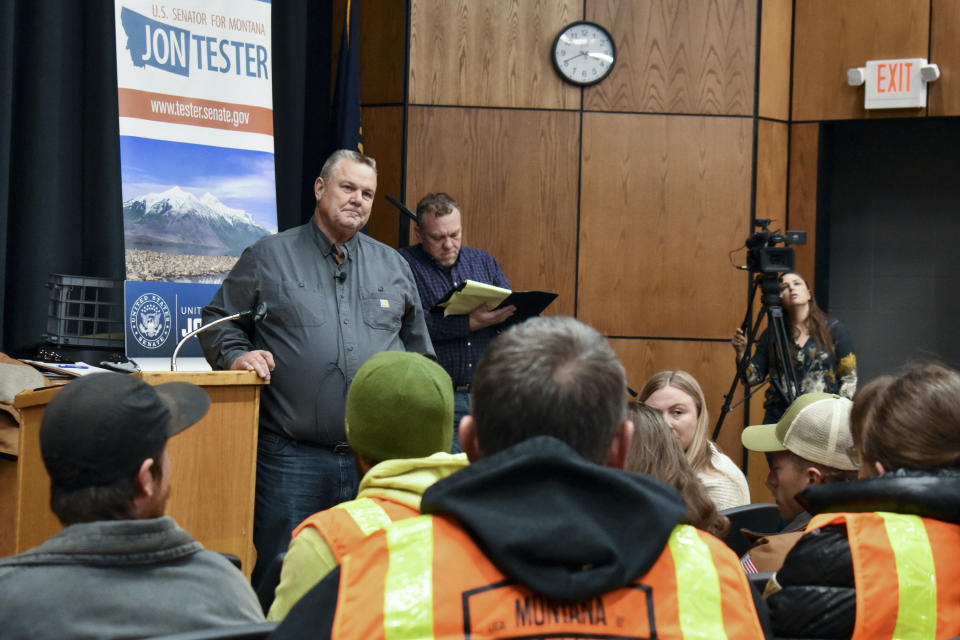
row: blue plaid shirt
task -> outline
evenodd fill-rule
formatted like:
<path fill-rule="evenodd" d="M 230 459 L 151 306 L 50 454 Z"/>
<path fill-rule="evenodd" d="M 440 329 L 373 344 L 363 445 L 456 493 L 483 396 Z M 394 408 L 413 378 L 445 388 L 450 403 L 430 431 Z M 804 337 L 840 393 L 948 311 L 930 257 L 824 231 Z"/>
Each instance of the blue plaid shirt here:
<path fill-rule="evenodd" d="M 462 246 L 457 261 L 450 267 L 441 267 L 419 244 L 399 249 L 401 254 L 409 263 L 418 288 L 428 330 L 439 362 L 450 375 L 455 388 L 471 384 L 476 364 L 489 344 L 498 333 L 502 325 L 497 325 L 474 332 L 469 331 L 469 317 L 465 315 L 454 315 L 444 318 L 442 310 L 433 310 L 434 306 L 450 289 L 468 279 L 510 289 L 510 284 L 493 256 L 484 250 Z"/>

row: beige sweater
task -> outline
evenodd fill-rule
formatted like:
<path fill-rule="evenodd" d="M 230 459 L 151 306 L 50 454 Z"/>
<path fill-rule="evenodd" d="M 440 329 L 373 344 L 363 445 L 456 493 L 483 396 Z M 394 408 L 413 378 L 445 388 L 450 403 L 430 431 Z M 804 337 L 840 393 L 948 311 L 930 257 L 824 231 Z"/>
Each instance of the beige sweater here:
<path fill-rule="evenodd" d="M 738 466 L 727 456 L 718 450 L 715 444 L 711 442 L 709 446 L 711 451 L 711 461 L 715 469 L 698 470 L 697 475 L 706 490 L 708 495 L 714 503 L 718 511 L 750 503 L 749 489 L 746 478 Z"/>

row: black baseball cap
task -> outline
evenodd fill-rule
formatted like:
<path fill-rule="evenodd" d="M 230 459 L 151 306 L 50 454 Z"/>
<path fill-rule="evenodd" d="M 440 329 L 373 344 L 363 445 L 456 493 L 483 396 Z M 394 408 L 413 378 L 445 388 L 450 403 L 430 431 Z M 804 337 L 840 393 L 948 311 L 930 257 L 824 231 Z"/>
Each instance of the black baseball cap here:
<path fill-rule="evenodd" d="M 169 438 L 200 420 L 209 411 L 210 398 L 202 388 L 186 382 L 172 382 L 153 386 L 133 376 L 117 373 L 98 373 L 81 377 L 67 384 L 47 406 L 40 430 L 41 453 L 53 485 L 69 490 L 108 485 L 124 477 L 132 477 L 145 459 L 157 454 Z"/>

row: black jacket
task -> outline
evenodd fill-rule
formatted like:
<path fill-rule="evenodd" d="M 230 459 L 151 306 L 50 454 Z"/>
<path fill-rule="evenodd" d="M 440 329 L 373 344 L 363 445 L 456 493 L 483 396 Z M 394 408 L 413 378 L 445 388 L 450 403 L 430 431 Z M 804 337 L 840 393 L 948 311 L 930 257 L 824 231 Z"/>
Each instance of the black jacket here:
<path fill-rule="evenodd" d="M 647 572 L 660 556 L 674 527 L 685 519 L 686 506 L 674 488 L 648 476 L 621 471 L 587 462 L 561 441 L 541 435 L 481 460 L 435 484 L 425 492 L 420 506 L 423 513 L 452 514 L 499 569 L 540 594 L 560 601 L 577 601 L 624 586 Z M 335 570 L 297 604 L 271 638 L 329 637 L 339 585 L 339 570 Z M 761 624 L 768 629 L 768 614 L 761 598 L 759 605 Z"/>
<path fill-rule="evenodd" d="M 810 532 L 802 537 L 790 552 L 775 579 L 782 589 L 767 599 L 772 618 L 774 635 L 779 638 L 813 638 L 818 639 L 851 638 L 856 620 L 856 596 L 851 552 L 845 525 L 830 525 Z M 960 470 L 944 470 L 929 472 L 903 469 L 877 477 L 846 483 L 812 485 L 797 497 L 810 513 L 861 512 L 880 511 L 921 516 L 960 524 Z"/>

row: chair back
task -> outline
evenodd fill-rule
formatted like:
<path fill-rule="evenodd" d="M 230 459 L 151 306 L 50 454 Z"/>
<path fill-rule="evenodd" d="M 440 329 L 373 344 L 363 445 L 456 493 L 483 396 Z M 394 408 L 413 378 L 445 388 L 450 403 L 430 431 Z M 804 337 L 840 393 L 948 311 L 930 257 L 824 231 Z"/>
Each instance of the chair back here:
<path fill-rule="evenodd" d="M 747 529 L 759 533 L 777 533 L 781 525 L 781 519 L 776 503 L 754 503 L 723 510 L 719 512 L 730 519 L 730 530 L 723 540 L 740 558 L 750 547 L 750 541 L 742 534 L 741 529 Z"/>
<path fill-rule="evenodd" d="M 265 616 L 268 612 L 275 598 L 275 592 L 280 581 L 281 571 L 286 551 L 279 552 L 270 564 L 266 568 L 256 589 L 256 594 Z"/>

